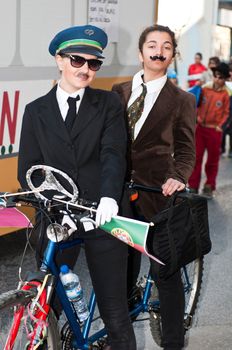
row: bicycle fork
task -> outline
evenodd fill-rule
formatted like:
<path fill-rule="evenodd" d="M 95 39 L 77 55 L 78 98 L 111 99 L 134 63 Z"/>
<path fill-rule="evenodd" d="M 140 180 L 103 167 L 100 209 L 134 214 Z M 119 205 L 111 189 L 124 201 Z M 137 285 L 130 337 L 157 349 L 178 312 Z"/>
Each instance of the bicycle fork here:
<path fill-rule="evenodd" d="M 27 350 L 36 350 L 46 337 L 47 329 L 47 319 L 50 309 L 50 301 L 53 289 L 54 289 L 54 276 L 46 275 L 43 282 L 35 281 L 34 280 L 26 282 L 21 288 L 23 290 L 29 290 L 34 292 L 34 297 L 31 303 L 21 306 L 15 310 L 14 315 L 14 320 L 7 340 L 6 345 L 4 350 L 9 350 L 13 349 L 15 341 L 17 337 L 20 326 L 23 322 L 24 324 L 28 339 Z M 28 325 L 28 319 L 31 326 L 33 325 L 31 330 Z"/>

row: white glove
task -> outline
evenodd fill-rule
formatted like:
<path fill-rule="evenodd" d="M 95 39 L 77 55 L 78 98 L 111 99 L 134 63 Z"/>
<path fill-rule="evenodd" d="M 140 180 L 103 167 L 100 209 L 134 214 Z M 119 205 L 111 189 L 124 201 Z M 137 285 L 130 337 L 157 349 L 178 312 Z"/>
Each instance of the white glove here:
<path fill-rule="evenodd" d="M 96 214 L 96 227 L 99 227 L 99 225 L 104 225 L 106 221 L 107 222 L 110 222 L 112 217 L 117 215 L 119 209 L 117 203 L 114 199 L 107 197 L 102 197 L 98 206 Z"/>

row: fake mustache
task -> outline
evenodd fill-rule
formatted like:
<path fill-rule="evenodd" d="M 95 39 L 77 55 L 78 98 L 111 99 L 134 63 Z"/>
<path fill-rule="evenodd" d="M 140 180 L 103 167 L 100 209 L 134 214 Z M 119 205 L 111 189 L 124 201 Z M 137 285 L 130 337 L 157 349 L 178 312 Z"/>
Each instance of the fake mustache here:
<path fill-rule="evenodd" d="M 163 61 L 162 62 L 166 60 L 166 57 L 165 57 L 161 55 L 157 55 L 153 56 L 150 56 L 150 59 L 154 61 L 157 60 Z"/>

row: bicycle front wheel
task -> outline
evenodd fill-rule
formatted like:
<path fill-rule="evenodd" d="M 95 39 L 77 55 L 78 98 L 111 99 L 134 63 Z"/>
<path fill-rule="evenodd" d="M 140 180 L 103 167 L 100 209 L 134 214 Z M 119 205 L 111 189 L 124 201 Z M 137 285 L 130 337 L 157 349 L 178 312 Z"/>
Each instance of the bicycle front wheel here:
<path fill-rule="evenodd" d="M 197 307 L 197 304 L 199 299 L 202 282 L 203 270 L 203 258 L 199 258 L 187 265 L 182 268 L 181 272 L 185 295 L 185 309 L 184 324 L 185 330 L 188 330 L 191 326 L 193 316 Z"/>
<path fill-rule="evenodd" d="M 35 294 L 32 290 L 12 290 L 0 295 L 0 349 L 9 350 L 23 350 L 32 349 L 31 345 L 30 336 L 36 321 L 36 320 L 33 316 L 33 308 L 30 308 Z M 57 322 L 54 314 L 51 309 L 46 324 L 46 334 L 44 334 L 43 340 L 37 349 L 40 350 L 61 350 L 60 339 Z"/>

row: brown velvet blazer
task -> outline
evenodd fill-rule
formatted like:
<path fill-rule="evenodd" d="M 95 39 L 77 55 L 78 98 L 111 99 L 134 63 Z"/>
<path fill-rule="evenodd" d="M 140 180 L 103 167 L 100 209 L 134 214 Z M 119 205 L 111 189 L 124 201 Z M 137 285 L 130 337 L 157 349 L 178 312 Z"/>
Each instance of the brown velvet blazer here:
<path fill-rule="evenodd" d="M 170 177 L 181 181 L 186 184 L 192 172 L 195 161 L 195 139 L 194 139 L 196 119 L 196 114 L 195 97 L 191 94 L 182 90 L 167 80 L 138 135 L 133 144 L 129 144 L 129 149 L 128 174 L 136 183 L 153 186 L 160 186 Z M 155 194 L 140 192 L 137 204 L 143 215 L 149 220 L 159 211 L 163 209 L 166 203 L 165 197 L 159 194 Z M 131 93 L 132 81 L 112 86 L 113 90 L 119 93 L 125 110 L 125 116 L 127 121 L 126 109 Z"/>

